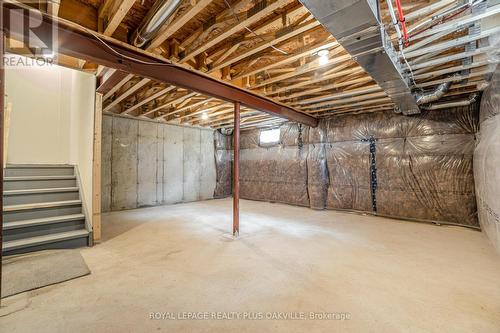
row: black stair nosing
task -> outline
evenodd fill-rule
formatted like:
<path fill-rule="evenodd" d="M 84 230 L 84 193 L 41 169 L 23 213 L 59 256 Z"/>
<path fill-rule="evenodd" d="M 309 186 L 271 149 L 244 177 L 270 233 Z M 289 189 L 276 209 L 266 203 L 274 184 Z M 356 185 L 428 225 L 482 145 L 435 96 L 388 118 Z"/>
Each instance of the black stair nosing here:
<path fill-rule="evenodd" d="M 45 225 L 62 223 L 72 221 L 85 220 L 85 214 L 69 214 L 71 215 L 54 216 L 50 217 L 33 219 L 17 221 L 8 222 L 4 222 L 3 229 L 4 230 L 20 229 L 21 228 Z"/>
<path fill-rule="evenodd" d="M 85 229 L 79 229 L 81 230 L 68 231 L 64 232 L 32 237 L 9 241 L 4 242 L 2 247 L 2 251 L 11 251 L 41 245 L 60 242 L 63 241 L 80 238 L 85 238 L 89 236 L 89 231 Z"/>
<path fill-rule="evenodd" d="M 51 180 L 67 180 L 76 179 L 76 175 L 59 175 L 55 176 L 51 175 L 52 176 L 10 176 L 4 177 L 4 181 L 32 181 Z"/>
<path fill-rule="evenodd" d="M 36 189 L 38 188 L 28 189 L 8 190 L 4 190 L 3 195 L 6 196 L 24 195 L 35 194 L 59 193 L 76 192 L 80 191 L 78 187 L 61 187 L 57 188 L 44 188 Z"/>
<path fill-rule="evenodd" d="M 39 203 L 21 204 L 3 206 L 3 212 L 15 212 L 27 210 L 39 209 L 52 208 L 72 206 L 77 206 L 82 205 L 82 200 L 78 199 L 73 200 L 65 200 L 61 201 L 43 202 Z"/>

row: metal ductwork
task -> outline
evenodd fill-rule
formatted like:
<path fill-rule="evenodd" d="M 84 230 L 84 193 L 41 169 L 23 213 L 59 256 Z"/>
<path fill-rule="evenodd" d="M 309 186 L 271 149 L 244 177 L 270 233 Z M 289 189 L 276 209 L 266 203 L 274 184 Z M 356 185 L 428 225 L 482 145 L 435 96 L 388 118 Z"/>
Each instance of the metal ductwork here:
<path fill-rule="evenodd" d="M 409 86 L 409 79 L 404 75 L 399 63 L 397 54 L 380 20 L 378 0 L 336 0 L 332 1 L 318 0 L 299 0 L 308 9 L 337 40 L 353 58 L 379 85 L 397 106 L 399 112 L 406 114 L 413 114 L 421 112 L 419 108 Z"/>
<path fill-rule="evenodd" d="M 415 94 L 415 97 L 417 105 L 420 105 L 430 103 L 439 100 L 443 95 L 447 93 L 450 87 L 452 82 L 451 81 L 449 82 L 445 82 L 440 84 L 434 91 L 425 93 Z"/>
<path fill-rule="evenodd" d="M 138 28 L 134 32 L 132 36 L 130 41 L 133 45 L 138 47 L 142 47 L 151 39 L 157 34 L 160 29 L 164 24 L 171 16 L 179 6 L 183 0 L 157 0 L 146 16 L 143 21 Z"/>

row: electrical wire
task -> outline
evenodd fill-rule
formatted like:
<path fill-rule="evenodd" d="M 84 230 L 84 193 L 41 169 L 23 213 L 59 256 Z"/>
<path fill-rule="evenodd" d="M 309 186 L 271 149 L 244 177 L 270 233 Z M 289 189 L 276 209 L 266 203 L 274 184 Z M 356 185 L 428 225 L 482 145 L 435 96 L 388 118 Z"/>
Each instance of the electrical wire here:
<path fill-rule="evenodd" d="M 238 23 L 242 23 L 241 22 L 239 18 L 235 12 L 232 6 L 229 4 L 227 0 L 224 0 L 225 3 L 228 8 L 235 19 L 236 19 Z M 244 28 L 258 38 L 263 41 L 266 42 L 266 40 L 252 30 L 246 26 Z M 287 55 L 289 54 L 285 51 L 274 46 L 275 45 L 270 45 L 270 47 L 279 52 L 285 55 Z"/>
<path fill-rule="evenodd" d="M 128 56 L 119 52 L 112 47 L 97 34 L 93 31 L 89 29 L 86 29 L 90 34 L 110 50 L 115 54 L 124 59 L 126 59 L 134 62 L 143 64 L 148 65 L 152 65 L 159 66 L 157 65 L 164 66 L 172 66 L 172 64 L 167 63 L 151 62 L 145 61 Z"/>
<path fill-rule="evenodd" d="M 402 48 L 401 50 L 401 54 L 406 65 L 407 66 L 410 73 L 410 78 L 414 86 L 416 86 L 416 80 L 415 82 L 413 71 L 407 60 L 406 55 L 405 57 L 404 52 Z"/>

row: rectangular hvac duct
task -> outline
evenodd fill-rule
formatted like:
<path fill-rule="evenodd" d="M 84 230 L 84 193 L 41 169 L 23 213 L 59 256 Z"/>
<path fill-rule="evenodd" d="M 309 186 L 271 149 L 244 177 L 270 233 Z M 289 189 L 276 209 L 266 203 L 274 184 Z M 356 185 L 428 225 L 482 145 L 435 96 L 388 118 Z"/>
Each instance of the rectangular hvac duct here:
<path fill-rule="evenodd" d="M 331 1 L 319 0 L 299 0 L 313 15 L 337 40 L 353 58 L 377 83 L 381 87 L 397 106 L 399 112 L 406 114 L 420 113 L 419 109 L 409 87 L 409 79 L 402 74 L 396 51 L 392 45 L 389 37 L 380 21 L 378 0 L 361 0 L 357 1 L 347 0 L 335 0 Z"/>

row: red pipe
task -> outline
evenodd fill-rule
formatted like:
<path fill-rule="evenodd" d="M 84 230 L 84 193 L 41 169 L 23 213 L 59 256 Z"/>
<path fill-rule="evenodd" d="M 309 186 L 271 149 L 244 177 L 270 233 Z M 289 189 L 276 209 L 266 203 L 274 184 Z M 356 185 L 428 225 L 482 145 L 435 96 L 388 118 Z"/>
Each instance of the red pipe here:
<path fill-rule="evenodd" d="M 396 4 L 398 12 L 398 17 L 399 21 L 401 24 L 403 33 L 404 45 L 407 46 L 408 44 L 408 36 L 406 27 L 404 14 L 402 8 L 400 0 L 396 0 Z"/>

